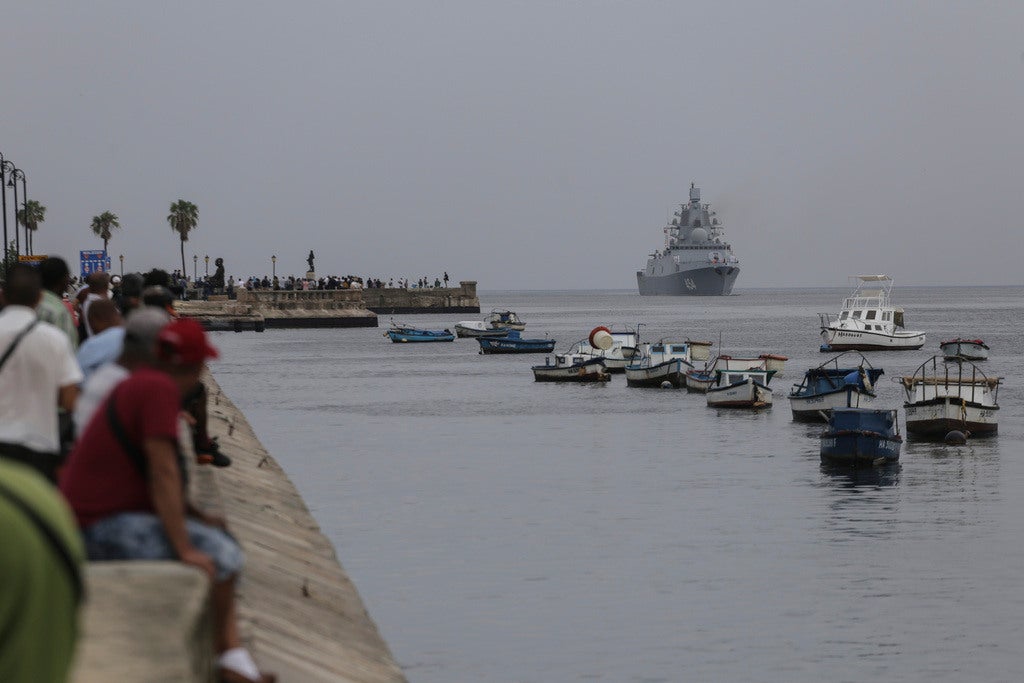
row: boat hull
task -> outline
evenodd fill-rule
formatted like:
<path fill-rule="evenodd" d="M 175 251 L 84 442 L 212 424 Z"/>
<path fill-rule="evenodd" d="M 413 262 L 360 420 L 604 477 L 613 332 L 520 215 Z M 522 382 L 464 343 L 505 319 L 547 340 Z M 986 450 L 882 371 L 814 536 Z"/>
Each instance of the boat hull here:
<path fill-rule="evenodd" d="M 926 401 L 904 404 L 906 417 L 906 430 L 908 434 L 921 437 L 943 438 L 948 432 L 969 430 L 972 436 L 996 435 L 998 428 L 998 406 L 986 405 L 975 402 L 964 401 L 955 397 L 945 396 Z"/>
<path fill-rule="evenodd" d="M 847 385 L 834 391 L 802 396 L 790 394 L 789 398 L 794 421 L 816 422 L 821 421 L 827 421 L 828 414 L 836 408 L 871 408 L 875 399 L 875 394 L 864 391 L 854 385 Z"/>
<path fill-rule="evenodd" d="M 687 269 L 665 275 L 648 275 L 641 271 L 637 271 L 637 278 L 639 294 L 657 296 L 723 296 L 731 294 L 740 270 L 737 265 L 708 265 L 710 266 Z"/>
<path fill-rule="evenodd" d="M 556 344 L 555 340 L 535 339 L 487 338 L 482 337 L 477 339 L 482 354 L 514 354 L 537 353 L 552 353 Z"/>
<path fill-rule="evenodd" d="M 845 430 L 836 432 L 826 432 L 821 436 L 820 457 L 824 463 L 852 466 L 875 466 L 898 462 L 903 440 L 898 436 L 887 436 L 878 432 Z"/>
<path fill-rule="evenodd" d="M 607 381 L 611 378 L 606 371 L 602 362 L 598 360 L 572 365 L 541 365 L 532 367 L 533 374 L 536 382 L 602 382 Z"/>
<path fill-rule="evenodd" d="M 706 391 L 708 407 L 754 409 L 772 406 L 772 390 L 756 381 L 749 378 L 742 381 L 722 387 L 712 386 Z"/>
<path fill-rule="evenodd" d="M 926 334 L 922 333 L 914 333 L 889 335 L 883 332 L 843 329 L 828 327 L 822 329 L 822 337 L 825 344 L 828 348 L 822 351 L 848 351 L 852 350 L 861 351 L 886 350 L 915 350 L 924 347 Z"/>
<path fill-rule="evenodd" d="M 898 460 L 903 440 L 898 433 L 898 416 L 896 411 L 858 408 L 838 408 L 829 416 L 827 429 L 820 436 L 820 457 L 824 463 L 858 466 L 884 465 Z"/>
<path fill-rule="evenodd" d="M 686 369 L 690 366 L 680 359 L 675 359 L 649 367 L 627 366 L 625 370 L 627 386 L 638 387 L 660 387 L 664 382 L 668 382 L 674 387 L 679 388 L 685 386 Z"/>
<path fill-rule="evenodd" d="M 452 333 L 444 334 L 418 335 L 418 334 L 389 331 L 388 335 L 392 342 L 397 343 L 413 343 L 436 342 L 449 342 L 454 341 L 455 337 Z"/>
<path fill-rule="evenodd" d="M 485 329 L 471 328 L 456 324 L 454 328 L 456 335 L 461 338 L 503 337 L 507 335 L 507 330 L 503 329 Z"/>
<path fill-rule="evenodd" d="M 687 390 L 691 392 L 702 393 L 706 393 L 709 388 L 713 386 L 715 382 L 715 378 L 713 374 L 696 372 L 688 372 L 685 377 L 685 382 Z"/>

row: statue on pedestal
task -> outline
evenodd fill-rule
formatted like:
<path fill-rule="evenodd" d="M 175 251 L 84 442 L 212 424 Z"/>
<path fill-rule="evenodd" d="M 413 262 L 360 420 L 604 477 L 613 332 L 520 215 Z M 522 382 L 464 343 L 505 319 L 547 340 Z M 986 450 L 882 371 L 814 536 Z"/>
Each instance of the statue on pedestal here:
<path fill-rule="evenodd" d="M 223 258 L 216 258 L 215 261 L 216 269 L 214 275 L 210 278 L 211 286 L 216 290 L 223 290 L 225 286 L 225 271 Z"/>
<path fill-rule="evenodd" d="M 311 250 L 307 259 L 307 261 L 309 268 L 307 269 L 311 272 L 315 272 L 314 264 L 314 260 L 315 256 L 313 251 Z"/>

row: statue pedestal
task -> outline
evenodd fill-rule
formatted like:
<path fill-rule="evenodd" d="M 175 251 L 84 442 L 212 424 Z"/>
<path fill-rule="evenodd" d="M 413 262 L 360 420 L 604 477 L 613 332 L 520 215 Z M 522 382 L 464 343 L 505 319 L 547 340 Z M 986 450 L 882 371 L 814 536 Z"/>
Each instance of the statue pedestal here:
<path fill-rule="evenodd" d="M 308 270 L 305 275 L 306 279 L 314 280 L 317 279 L 315 271 L 311 270 Z"/>

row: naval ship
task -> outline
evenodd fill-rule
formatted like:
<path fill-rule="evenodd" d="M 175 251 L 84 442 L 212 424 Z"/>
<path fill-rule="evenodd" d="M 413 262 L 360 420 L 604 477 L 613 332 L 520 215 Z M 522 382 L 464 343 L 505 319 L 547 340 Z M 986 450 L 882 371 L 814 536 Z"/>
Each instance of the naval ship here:
<path fill-rule="evenodd" d="M 645 270 L 636 272 L 640 295 L 707 296 L 730 295 L 739 273 L 739 260 L 732 254 L 731 245 L 724 241 L 723 228 L 708 204 L 701 204 L 700 189 L 691 183 L 688 204 L 683 204 L 671 222 L 664 228 L 665 248 L 649 255 Z"/>

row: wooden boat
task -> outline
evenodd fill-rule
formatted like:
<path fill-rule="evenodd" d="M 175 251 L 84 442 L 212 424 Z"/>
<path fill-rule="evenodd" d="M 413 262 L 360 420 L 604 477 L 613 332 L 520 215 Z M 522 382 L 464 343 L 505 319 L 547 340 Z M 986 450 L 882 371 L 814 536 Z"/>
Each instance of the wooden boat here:
<path fill-rule="evenodd" d="M 556 362 L 552 364 L 549 356 L 543 365 L 531 366 L 536 381 L 541 382 L 602 382 L 610 380 L 610 375 L 606 372 L 603 360 L 599 358 L 570 363 L 559 363 L 556 356 Z"/>
<path fill-rule="evenodd" d="M 819 314 L 823 344 L 821 351 L 872 350 L 911 350 L 921 348 L 925 342 L 925 332 L 904 330 L 904 309 L 894 307 L 891 302 L 892 278 L 886 275 L 862 275 L 855 278 L 858 282 L 851 296 L 844 299 L 841 312 L 835 318 L 830 314 Z"/>
<path fill-rule="evenodd" d="M 393 343 L 428 342 L 450 342 L 455 339 L 455 335 L 449 330 L 429 330 L 416 328 L 406 325 L 399 324 L 392 322 L 392 326 L 386 333 Z"/>
<path fill-rule="evenodd" d="M 715 383 L 706 390 L 707 402 L 709 407 L 756 409 L 771 406 L 773 393 L 768 384 L 775 373 L 770 370 L 758 369 L 730 370 L 715 368 Z"/>
<path fill-rule="evenodd" d="M 717 379 L 715 371 L 717 364 L 717 357 L 712 363 L 705 363 L 704 368 L 691 368 L 685 371 L 685 385 L 688 392 L 705 393 L 715 384 Z"/>
<path fill-rule="evenodd" d="M 832 409 L 854 407 L 869 408 L 876 397 L 874 387 L 882 373 L 882 369 L 872 367 L 865 357 L 857 352 L 848 352 L 834 357 L 819 366 L 807 370 L 801 383 L 794 386 L 789 395 L 789 399 L 794 421 L 827 421 Z"/>
<path fill-rule="evenodd" d="M 495 337 L 501 337 L 506 335 L 508 329 L 502 328 L 493 328 L 483 321 L 459 321 L 454 327 L 457 337 L 462 338 Z"/>
<path fill-rule="evenodd" d="M 489 337 L 477 337 L 481 354 L 508 354 L 531 353 L 549 353 L 553 351 L 556 343 L 554 339 L 523 339 L 518 331 L 507 330 L 505 336 L 497 338 Z"/>
<path fill-rule="evenodd" d="M 989 353 L 989 347 L 980 339 L 975 339 L 971 340 L 958 338 L 940 342 L 940 347 L 943 357 L 948 360 L 962 359 L 972 361 L 987 360 Z"/>
<path fill-rule="evenodd" d="M 515 312 L 507 310 L 500 310 L 494 309 L 489 315 L 485 321 L 491 328 L 500 329 L 521 331 L 525 329 L 526 323 L 519 318 Z"/>
<path fill-rule="evenodd" d="M 646 346 L 641 350 L 641 357 L 625 367 L 627 385 L 637 387 L 659 387 L 666 381 L 676 388 L 685 387 L 686 370 L 694 368 L 690 361 L 691 351 L 688 342 L 672 342 L 663 340 Z"/>
<path fill-rule="evenodd" d="M 969 431 L 972 436 L 993 435 L 998 432 L 998 389 L 1002 378 L 989 378 L 973 362 L 960 360 L 943 362 L 940 356 L 934 356 L 917 368 L 913 375 L 902 377 L 901 382 L 906 393 L 906 428 L 908 435 L 942 438 L 951 431 Z"/>
<path fill-rule="evenodd" d="M 837 407 L 829 416 L 827 429 L 821 434 L 820 454 L 821 460 L 826 463 L 856 466 L 875 466 L 893 463 L 898 460 L 903 440 L 898 433 L 898 416 L 896 410 Z"/>

